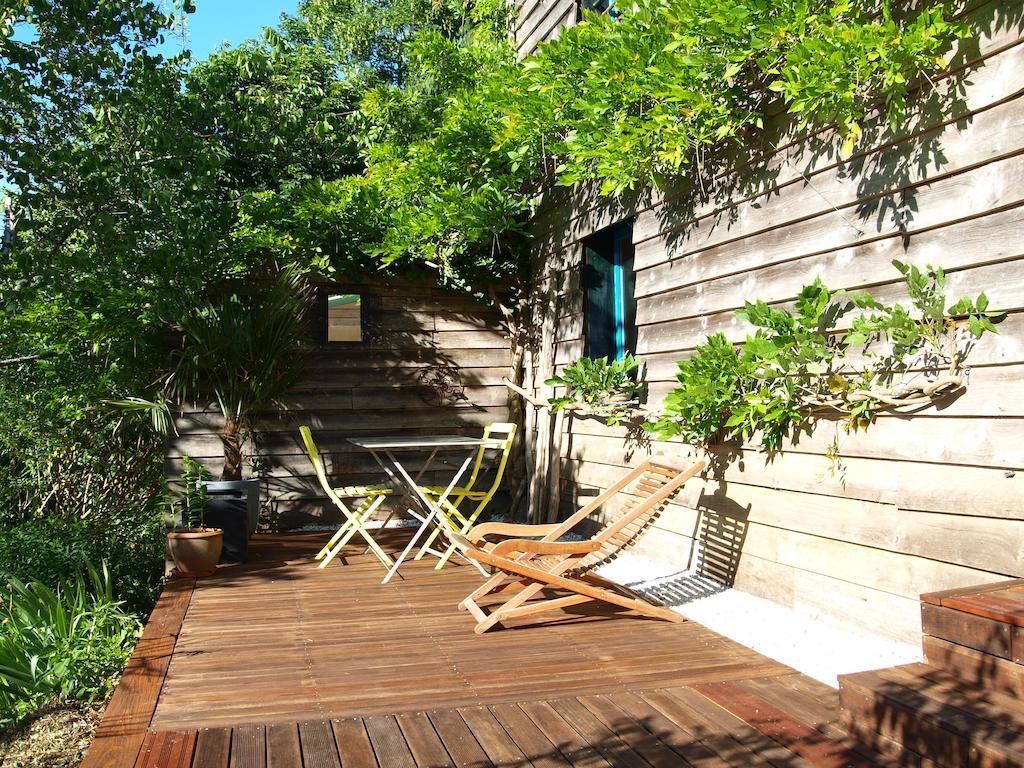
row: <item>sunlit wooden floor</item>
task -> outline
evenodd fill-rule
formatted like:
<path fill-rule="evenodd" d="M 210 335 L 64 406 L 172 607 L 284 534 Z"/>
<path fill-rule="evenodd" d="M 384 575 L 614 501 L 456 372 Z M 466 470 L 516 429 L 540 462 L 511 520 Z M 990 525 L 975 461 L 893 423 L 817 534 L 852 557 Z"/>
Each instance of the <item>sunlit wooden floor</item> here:
<path fill-rule="evenodd" d="M 383 586 L 381 565 L 356 549 L 321 572 L 311 560 L 325 534 L 256 536 L 249 564 L 229 568 L 165 597 L 165 614 L 180 614 L 169 653 L 141 665 L 152 678 L 163 674 L 143 729 L 144 716 L 104 724 L 92 765 L 219 766 L 628 765 L 737 765 L 834 766 L 875 764 L 851 749 L 837 728 L 836 692 L 693 622 L 669 624 L 610 608 L 588 607 L 521 622 L 477 637 L 472 619 L 456 605 L 482 578 L 469 566 L 453 564 L 438 573 L 429 558 L 403 567 L 404 578 Z M 115 745 L 133 728 L 138 731 L 122 763 Z M 389 532 L 381 538 L 386 549 L 399 550 L 406 532 Z M 173 626 L 173 618 L 160 619 L 160 606 L 149 624 Z"/>

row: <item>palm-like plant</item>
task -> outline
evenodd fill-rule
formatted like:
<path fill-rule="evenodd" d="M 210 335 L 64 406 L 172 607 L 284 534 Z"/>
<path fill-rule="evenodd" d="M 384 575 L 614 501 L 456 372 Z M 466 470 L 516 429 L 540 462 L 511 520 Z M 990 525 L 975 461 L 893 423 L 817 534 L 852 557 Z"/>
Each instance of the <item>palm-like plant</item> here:
<path fill-rule="evenodd" d="M 281 405 L 282 399 L 301 373 L 303 364 L 304 315 L 311 302 L 304 278 L 289 270 L 281 274 L 267 290 L 226 293 L 178 313 L 176 325 L 181 335 L 180 345 L 171 352 L 169 371 L 160 381 L 163 395 L 173 402 L 201 404 L 215 401 L 224 418 L 219 434 L 225 454 L 221 480 L 240 480 L 242 471 L 242 444 L 256 414 Z"/>

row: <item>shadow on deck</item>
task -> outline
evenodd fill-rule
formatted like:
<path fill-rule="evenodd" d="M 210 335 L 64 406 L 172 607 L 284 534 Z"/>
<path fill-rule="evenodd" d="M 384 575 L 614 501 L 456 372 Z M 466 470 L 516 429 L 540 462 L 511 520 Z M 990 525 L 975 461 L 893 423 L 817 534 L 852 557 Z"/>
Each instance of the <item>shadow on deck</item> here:
<path fill-rule="evenodd" d="M 224 568 L 210 579 L 172 581 L 159 602 L 83 767 L 253 766 L 590 765 L 714 765 L 837 766 L 874 764 L 849 748 L 838 728 L 837 692 L 694 623 L 669 624 L 617 609 L 587 606 L 517 623 L 478 637 L 471 618 L 456 607 L 481 579 L 474 569 L 454 563 L 437 573 L 430 558 L 403 566 L 404 578 L 382 586 L 380 563 L 354 549 L 321 572 L 311 560 L 326 534 L 256 536 L 249 564 Z M 399 550 L 407 531 L 388 531 L 379 538 L 386 549 Z"/>

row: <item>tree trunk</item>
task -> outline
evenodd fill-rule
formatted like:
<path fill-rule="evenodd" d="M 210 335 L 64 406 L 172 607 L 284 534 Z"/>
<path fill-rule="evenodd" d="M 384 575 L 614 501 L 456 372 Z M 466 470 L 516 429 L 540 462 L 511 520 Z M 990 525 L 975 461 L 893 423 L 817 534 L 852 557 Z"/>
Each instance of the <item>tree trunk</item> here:
<path fill-rule="evenodd" d="M 241 441 L 241 435 L 238 422 L 229 419 L 220 431 L 219 435 L 223 445 L 224 461 L 221 477 L 223 481 L 242 480 L 242 467 L 243 463 Z"/>

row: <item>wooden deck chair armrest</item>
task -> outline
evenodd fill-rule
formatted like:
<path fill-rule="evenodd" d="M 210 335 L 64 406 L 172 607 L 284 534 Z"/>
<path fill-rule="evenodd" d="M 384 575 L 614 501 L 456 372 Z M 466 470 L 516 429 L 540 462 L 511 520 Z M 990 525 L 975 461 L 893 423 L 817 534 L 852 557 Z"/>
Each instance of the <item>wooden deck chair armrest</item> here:
<path fill-rule="evenodd" d="M 542 524 L 538 525 L 502 523 L 493 522 L 479 524 L 473 527 L 465 536 L 470 540 L 477 544 L 489 535 L 520 537 L 543 537 L 558 527 L 558 524 Z"/>
<path fill-rule="evenodd" d="M 496 557 L 506 557 L 512 553 L 524 553 L 544 555 L 564 555 L 562 556 L 588 554 L 597 550 L 603 546 L 603 542 L 591 540 L 560 542 L 550 542 L 527 539 L 510 539 L 497 544 L 489 552 Z"/>

